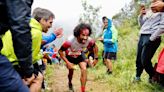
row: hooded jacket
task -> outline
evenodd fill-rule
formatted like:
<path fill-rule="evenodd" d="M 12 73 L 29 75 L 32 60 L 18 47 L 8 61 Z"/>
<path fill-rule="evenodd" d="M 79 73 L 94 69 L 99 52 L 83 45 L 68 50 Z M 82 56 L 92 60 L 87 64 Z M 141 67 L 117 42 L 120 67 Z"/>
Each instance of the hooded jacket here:
<path fill-rule="evenodd" d="M 103 36 L 104 48 L 104 52 L 117 52 L 117 47 L 118 49 L 117 44 L 117 37 L 118 33 L 115 27 L 114 26 L 113 24 L 112 26 L 112 22 L 109 18 L 108 21 L 108 27 L 105 29 L 104 30 Z"/>

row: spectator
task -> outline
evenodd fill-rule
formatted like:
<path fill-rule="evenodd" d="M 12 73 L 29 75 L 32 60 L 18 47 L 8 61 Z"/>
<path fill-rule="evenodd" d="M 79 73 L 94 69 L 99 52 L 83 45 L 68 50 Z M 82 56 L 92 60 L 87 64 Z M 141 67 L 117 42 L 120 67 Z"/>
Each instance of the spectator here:
<path fill-rule="evenodd" d="M 30 20 L 31 7 L 33 0 L 25 0 L 27 1 L 21 0 L 1 0 L 0 3 L 0 32 L 1 38 L 6 31 L 10 29 L 13 37 L 13 41 L 14 51 L 19 61 L 19 65 L 22 70 L 24 71 L 23 75 L 26 82 L 26 83 L 30 84 L 33 81 L 34 77 L 33 71 L 34 71 L 32 63 L 32 59 L 31 38 L 29 22 Z M 0 88 L 1 92 L 29 92 L 29 91 L 28 87 L 24 85 L 19 75 L 14 69 L 8 59 L 4 56 L 0 54 Z M 0 42 L 0 50 L 3 46 L 1 40 Z"/>
<path fill-rule="evenodd" d="M 163 21 L 164 14 L 160 11 L 164 11 L 163 10 L 161 7 L 160 9 L 156 7 L 153 6 L 155 5 L 152 5 L 159 1 L 153 0 L 151 4 L 151 8 L 152 12 L 151 16 L 146 19 L 143 24 L 140 30 L 140 35 L 138 43 L 137 55 L 136 60 L 136 74 L 135 81 L 140 81 L 140 77 L 143 71 L 144 68 L 149 75 L 149 80 L 150 84 L 152 82 L 152 78 L 154 75 L 154 70 L 152 65 L 151 60 L 153 56 L 160 44 L 161 40 L 160 36 L 155 36 L 155 34 L 159 31 L 163 30 L 164 28 L 164 19 Z M 156 39 L 151 39 L 154 38 Z"/>

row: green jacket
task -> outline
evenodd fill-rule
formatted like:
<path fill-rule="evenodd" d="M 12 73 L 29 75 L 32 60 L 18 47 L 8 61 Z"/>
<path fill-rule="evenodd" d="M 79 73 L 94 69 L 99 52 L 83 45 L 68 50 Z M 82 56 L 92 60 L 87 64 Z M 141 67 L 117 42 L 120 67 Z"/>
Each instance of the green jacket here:
<path fill-rule="evenodd" d="M 37 62 L 36 61 L 42 58 L 42 53 L 41 55 L 40 51 L 42 36 L 42 28 L 39 22 L 32 18 L 31 19 L 30 24 L 31 28 L 32 42 L 32 50 L 33 64 Z M 1 54 L 6 56 L 13 64 L 14 65 L 18 65 L 18 61 L 17 63 L 18 60 L 14 52 L 13 44 L 12 39 L 11 33 L 10 30 L 8 31 L 4 34 L 2 38 L 3 46 L 2 51 L 1 49 Z"/>

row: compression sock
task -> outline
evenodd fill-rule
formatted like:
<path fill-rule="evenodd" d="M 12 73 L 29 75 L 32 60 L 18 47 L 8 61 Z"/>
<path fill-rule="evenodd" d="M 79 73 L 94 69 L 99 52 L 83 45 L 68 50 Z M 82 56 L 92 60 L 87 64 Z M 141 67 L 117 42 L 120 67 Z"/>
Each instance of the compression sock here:
<path fill-rule="evenodd" d="M 81 92 L 85 92 L 85 86 L 81 86 Z"/>

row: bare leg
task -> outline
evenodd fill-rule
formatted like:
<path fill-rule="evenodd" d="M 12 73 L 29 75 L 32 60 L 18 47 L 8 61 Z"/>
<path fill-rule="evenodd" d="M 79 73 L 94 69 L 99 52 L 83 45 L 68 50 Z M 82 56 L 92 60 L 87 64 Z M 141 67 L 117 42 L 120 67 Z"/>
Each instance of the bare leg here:
<path fill-rule="evenodd" d="M 86 64 L 87 66 L 86 62 L 80 62 L 79 64 L 81 71 L 81 79 L 80 77 L 81 84 L 81 88 L 82 92 L 85 92 L 85 87 L 87 79 L 87 73 Z"/>
<path fill-rule="evenodd" d="M 69 69 L 68 80 L 68 85 L 70 90 L 73 90 L 72 81 L 74 70 L 73 69 Z"/>
<path fill-rule="evenodd" d="M 112 73 L 112 61 L 109 59 L 105 59 L 105 63 L 110 73 L 111 71 Z"/>
<path fill-rule="evenodd" d="M 68 83 L 72 83 L 72 79 L 74 71 L 73 69 L 69 69 L 68 79 Z"/>

